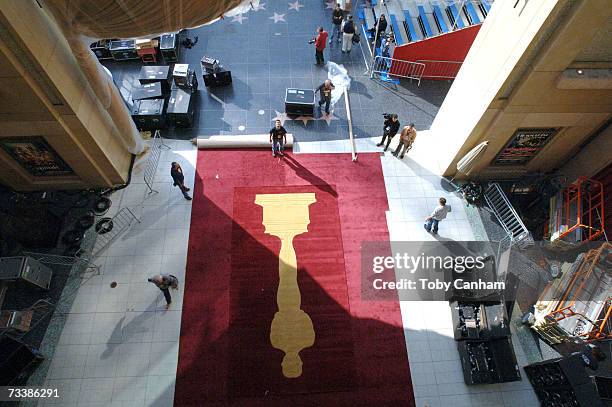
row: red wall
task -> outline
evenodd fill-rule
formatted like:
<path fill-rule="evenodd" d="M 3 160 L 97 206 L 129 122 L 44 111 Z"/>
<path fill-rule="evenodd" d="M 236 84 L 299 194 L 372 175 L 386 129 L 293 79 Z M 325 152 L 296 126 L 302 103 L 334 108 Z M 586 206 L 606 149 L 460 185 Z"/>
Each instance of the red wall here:
<path fill-rule="evenodd" d="M 469 27 L 401 46 L 395 47 L 393 55 L 394 59 L 416 62 L 418 60 L 457 61 L 463 62 L 482 24 L 480 24 Z M 431 70 L 433 69 L 426 67 L 423 77 L 437 74 Z"/>

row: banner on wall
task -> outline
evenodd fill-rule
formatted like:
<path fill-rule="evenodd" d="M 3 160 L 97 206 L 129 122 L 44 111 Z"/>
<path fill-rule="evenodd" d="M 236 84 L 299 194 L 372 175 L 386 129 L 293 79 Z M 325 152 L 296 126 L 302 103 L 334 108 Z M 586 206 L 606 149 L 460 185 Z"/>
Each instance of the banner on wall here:
<path fill-rule="evenodd" d="M 510 141 L 498 155 L 493 162 L 493 165 L 525 165 L 535 157 L 543 148 L 546 144 L 559 130 L 554 128 L 532 129 L 519 129 L 515 132 Z"/>
<path fill-rule="evenodd" d="M 0 147 L 7 153 L 23 168 L 30 174 L 37 177 L 44 177 L 65 176 L 74 175 L 74 172 L 63 160 L 47 142 L 42 136 L 33 136 L 29 137 L 0 138 Z"/>

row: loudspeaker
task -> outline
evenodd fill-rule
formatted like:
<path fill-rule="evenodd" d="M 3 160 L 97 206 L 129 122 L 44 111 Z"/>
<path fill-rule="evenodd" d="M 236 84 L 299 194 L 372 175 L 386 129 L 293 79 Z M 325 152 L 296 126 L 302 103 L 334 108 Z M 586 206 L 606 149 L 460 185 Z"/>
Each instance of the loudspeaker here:
<path fill-rule="evenodd" d="M 98 59 L 99 60 L 104 60 L 113 59 L 113 55 L 109 49 L 110 40 L 101 40 L 90 44 L 90 47 Z"/>
<path fill-rule="evenodd" d="M 521 378 L 519 369 L 510 338 L 499 339 L 486 341 L 458 341 L 457 345 L 463 370 L 464 378 L 465 383 L 469 385 L 499 383 L 517 381 Z"/>
<path fill-rule="evenodd" d="M 111 42 L 109 46 L 109 50 L 114 60 L 119 61 L 134 59 L 140 59 L 136 49 L 135 40 L 117 40 Z"/>
<path fill-rule="evenodd" d="M 215 73 L 219 71 L 221 69 L 219 60 L 216 59 L 211 57 L 204 56 L 201 60 L 201 64 L 202 72 L 211 73 Z"/>
<path fill-rule="evenodd" d="M 162 86 L 160 82 L 156 82 L 139 85 L 135 85 L 132 90 L 132 101 L 147 99 L 158 99 L 163 98 Z"/>
<path fill-rule="evenodd" d="M 495 303 L 463 302 L 453 302 L 450 304 L 454 330 L 454 340 L 478 339 L 499 338 L 507 337 L 511 336 L 505 304 L 501 302 Z"/>
<path fill-rule="evenodd" d="M 604 404 L 598 396 L 593 384 L 588 384 L 570 388 L 548 388 L 536 392 L 542 407 L 604 407 Z"/>
<path fill-rule="evenodd" d="M 286 89 L 285 104 L 285 113 L 289 115 L 297 115 L 312 116 L 314 115 L 315 97 L 315 91 L 311 89 L 303 89 L 289 88 Z"/>
<path fill-rule="evenodd" d="M 232 80 L 231 71 L 220 71 L 216 73 L 208 73 L 203 75 L 204 82 L 206 87 L 212 87 L 223 86 L 231 84 Z"/>
<path fill-rule="evenodd" d="M 574 406 L 603 407 L 603 404 L 598 394 L 598 389 L 586 370 L 582 354 L 576 353 L 566 357 L 549 360 L 529 365 L 524 368 L 530 382 L 543 406 L 556 407 Z"/>
<path fill-rule="evenodd" d="M 153 130 L 165 128 L 165 120 L 164 109 L 165 99 L 148 99 L 146 100 L 135 100 L 132 110 L 132 117 L 136 125 L 139 130 Z"/>
<path fill-rule="evenodd" d="M 166 94 L 170 92 L 172 81 L 172 71 L 169 66 L 142 66 L 138 79 L 141 84 L 146 84 L 158 82 L 161 84 L 163 94 Z"/>
<path fill-rule="evenodd" d="M 159 48 L 163 59 L 166 64 L 178 62 L 179 50 L 178 44 L 176 38 L 176 34 L 165 34 L 160 37 L 160 44 Z"/>
<path fill-rule="evenodd" d="M 4 257 L 0 258 L 0 282 L 5 281 L 9 282 L 16 281 L 23 281 L 43 289 L 48 290 L 50 286 L 51 280 L 53 273 L 51 269 L 33 258 L 25 256 L 20 256 L 16 257 Z"/>
<path fill-rule="evenodd" d="M 176 127 L 190 128 L 193 126 L 194 112 L 194 104 L 195 98 L 187 88 L 187 90 L 178 88 L 172 91 L 170 97 L 167 112 L 168 121 Z"/>

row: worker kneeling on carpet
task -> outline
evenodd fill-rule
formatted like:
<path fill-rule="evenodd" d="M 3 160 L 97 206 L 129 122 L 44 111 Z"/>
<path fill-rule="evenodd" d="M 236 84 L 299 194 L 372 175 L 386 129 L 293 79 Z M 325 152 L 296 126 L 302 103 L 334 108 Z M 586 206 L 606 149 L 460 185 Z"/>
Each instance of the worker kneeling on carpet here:
<path fill-rule="evenodd" d="M 287 132 L 285 128 L 281 124 L 281 120 L 275 120 L 275 126 L 270 131 L 270 142 L 272 145 L 272 156 L 275 157 L 277 153 L 282 156 L 284 156 L 283 150 L 286 143 L 286 136 Z"/>

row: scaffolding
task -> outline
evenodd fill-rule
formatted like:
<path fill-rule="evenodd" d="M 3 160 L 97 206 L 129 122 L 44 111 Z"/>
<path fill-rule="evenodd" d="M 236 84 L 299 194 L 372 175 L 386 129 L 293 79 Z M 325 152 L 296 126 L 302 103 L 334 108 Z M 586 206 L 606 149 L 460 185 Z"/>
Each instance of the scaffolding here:
<path fill-rule="evenodd" d="M 589 342 L 612 338 L 612 244 L 605 242 L 598 248 L 579 255 L 574 263 L 564 265 L 561 277 L 552 281 L 543 292 L 535 306 L 535 321 L 532 326 L 547 342 L 554 345 L 576 338 Z"/>
<path fill-rule="evenodd" d="M 579 177 L 575 182 L 568 186 L 556 197 L 551 202 L 551 212 L 549 225 L 551 240 L 564 240 L 574 242 L 598 240 L 605 235 L 604 216 L 604 192 L 602 183 L 585 177 Z"/>

